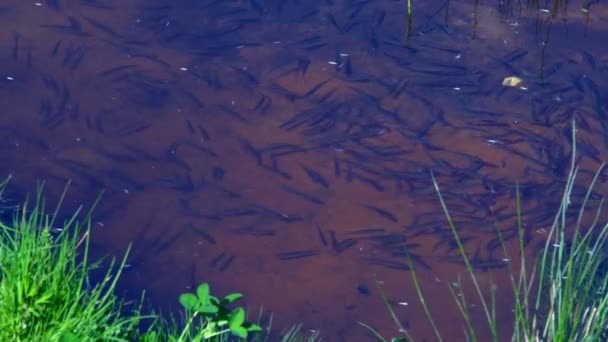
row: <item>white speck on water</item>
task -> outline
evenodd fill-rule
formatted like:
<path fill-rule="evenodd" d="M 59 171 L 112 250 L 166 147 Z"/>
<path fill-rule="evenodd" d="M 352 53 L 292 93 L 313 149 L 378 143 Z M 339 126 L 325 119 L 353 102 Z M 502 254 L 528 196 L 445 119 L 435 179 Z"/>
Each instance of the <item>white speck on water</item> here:
<path fill-rule="evenodd" d="M 332 65 L 336 65 L 339 63 L 335 61 L 328 61 L 328 64 Z"/>
<path fill-rule="evenodd" d="M 43 6 L 43 4 L 39 2 L 34 2 L 33 4 L 36 6 Z"/>
<path fill-rule="evenodd" d="M 14 78 L 10 76 L 6 76 L 6 79 L 10 81 L 14 81 L 15 79 Z"/>
<path fill-rule="evenodd" d="M 181 67 L 180 70 L 182 71 L 186 71 L 189 69 L 186 67 Z"/>
<path fill-rule="evenodd" d="M 409 305 L 408 302 L 399 302 L 398 304 L 402 306 L 408 306 Z"/>

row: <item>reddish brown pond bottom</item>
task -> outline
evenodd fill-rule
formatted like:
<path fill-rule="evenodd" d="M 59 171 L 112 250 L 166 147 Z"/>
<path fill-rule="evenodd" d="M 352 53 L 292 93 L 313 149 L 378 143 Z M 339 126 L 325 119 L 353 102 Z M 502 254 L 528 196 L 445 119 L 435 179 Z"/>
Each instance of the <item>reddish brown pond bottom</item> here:
<path fill-rule="evenodd" d="M 512 254 L 517 252 L 515 221 L 515 182 L 520 184 L 528 254 L 537 250 L 558 207 L 571 159 L 571 119 L 576 119 L 581 173 L 572 200 L 579 203 L 591 174 L 606 157 L 608 66 L 607 26 L 608 6 L 603 2 L 543 8 L 512 2 L 433 1 L 415 2 L 410 28 L 407 23 L 407 1 L 201 1 L 163 0 L 141 1 L 7 1 L 0 4 L 0 99 L 2 106 L 0 152 L 2 177 L 13 174 L 10 193 L 18 200 L 35 190 L 36 181 L 46 181 L 46 197 L 56 199 L 69 179 L 72 183 L 64 215 L 83 204 L 88 207 L 103 189 L 104 197 L 94 216 L 93 248 L 96 255 L 122 255 L 130 243 L 133 249 L 120 289 L 132 300 L 144 289 L 156 310 L 178 310 L 177 296 L 202 282 L 209 282 L 214 293 L 243 292 L 252 317 L 260 306 L 273 314 L 277 332 L 298 322 L 330 341 L 373 341 L 373 336 L 356 322 L 369 324 L 388 337 L 400 335 L 374 284 L 377 279 L 404 327 L 419 339 L 436 339 L 415 291 L 405 255 L 410 254 L 434 320 L 447 341 L 465 341 L 465 325 L 448 288 L 461 277 L 479 340 L 488 340 L 485 318 L 432 185 L 431 170 L 436 177 L 486 296 L 494 289 L 499 333 L 506 341 L 513 327 L 513 298 L 505 260 L 496 236 L 497 226 L 506 236 Z M 501 80 L 514 75 L 524 81 L 517 87 L 504 87 Z M 604 194 L 606 177 L 602 176 L 591 206 Z"/>

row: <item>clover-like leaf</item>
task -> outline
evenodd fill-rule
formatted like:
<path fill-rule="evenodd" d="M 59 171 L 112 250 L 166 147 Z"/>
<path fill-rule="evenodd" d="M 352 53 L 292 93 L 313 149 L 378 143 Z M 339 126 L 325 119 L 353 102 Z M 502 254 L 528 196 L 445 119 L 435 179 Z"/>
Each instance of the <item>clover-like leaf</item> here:
<path fill-rule="evenodd" d="M 247 329 L 248 332 L 260 332 L 262 331 L 262 327 L 259 325 L 247 322 L 242 325 L 242 326 Z"/>
<path fill-rule="evenodd" d="M 220 306 L 221 302 L 220 301 L 217 297 L 213 296 L 209 296 L 209 297 L 208 301 L 213 304 L 217 306 Z"/>
<path fill-rule="evenodd" d="M 193 294 L 189 293 L 185 293 L 185 294 L 180 295 L 179 300 L 180 304 L 187 310 L 195 310 L 199 304 L 199 299 Z"/>
<path fill-rule="evenodd" d="M 230 331 L 235 335 L 243 339 L 246 339 L 248 335 L 248 333 L 246 329 L 240 326 L 234 328 L 230 328 Z"/>
<path fill-rule="evenodd" d="M 202 314 L 216 314 L 219 310 L 217 306 L 210 304 L 202 304 L 197 307 L 196 311 Z"/>
<path fill-rule="evenodd" d="M 233 293 L 225 296 L 221 302 L 221 304 L 225 305 L 233 303 L 238 300 L 242 298 L 244 296 L 240 293 Z"/>
<path fill-rule="evenodd" d="M 202 283 L 204 284 L 200 284 L 197 289 L 197 295 L 201 302 L 205 302 L 208 300 L 210 289 L 209 285 L 206 283 Z"/>
<path fill-rule="evenodd" d="M 243 308 L 236 308 L 231 314 L 229 324 L 230 329 L 232 330 L 238 327 L 242 326 L 245 320 L 245 312 Z"/>

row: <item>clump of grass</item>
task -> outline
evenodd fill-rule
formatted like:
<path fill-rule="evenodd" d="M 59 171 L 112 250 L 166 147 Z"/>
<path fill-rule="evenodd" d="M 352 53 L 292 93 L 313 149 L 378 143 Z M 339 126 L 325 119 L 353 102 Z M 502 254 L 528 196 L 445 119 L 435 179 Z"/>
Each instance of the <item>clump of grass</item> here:
<path fill-rule="evenodd" d="M 561 203 L 550 230 L 544 247 L 531 272 L 526 269 L 527 262 L 524 250 L 524 230 L 522 222 L 519 187 L 517 187 L 517 225 L 519 232 L 519 275 L 515 274 L 500 228 L 496 230 L 502 244 L 504 259 L 507 264 L 514 295 L 514 324 L 511 341 L 604 341 L 608 339 L 608 272 L 606 272 L 606 241 L 608 237 L 608 223 L 599 226 L 599 218 L 604 202 L 602 198 L 591 224 L 583 229 L 583 217 L 594 187 L 605 165 L 601 165 L 591 182 L 585 196 L 574 227 L 568 227 L 566 219 L 566 213 L 571 204 L 571 195 L 574 183 L 579 170 L 576 164 L 576 144 L 573 142 L 572 161 Z M 482 305 L 484 315 L 493 341 L 499 341 L 498 326 L 495 317 L 495 297 L 494 288 L 490 289 L 492 303 L 488 303 L 480 287 L 435 178 L 431 175 L 440 202 L 474 287 Z M 466 325 L 465 336 L 468 341 L 478 341 L 477 335 L 472 325 L 470 314 L 461 287 L 454 289 L 449 287 Z M 435 324 L 418 283 L 413 263 L 410 258 L 409 263 L 414 284 L 427 317 L 431 323 L 438 341 L 444 341 L 439 328 Z M 386 304 L 399 329 L 404 335 L 403 341 L 414 340 L 400 324 L 391 307 L 385 299 Z M 381 340 L 386 341 L 378 332 L 361 322 Z M 568 228 L 574 228 L 571 240 L 565 239 Z M 575 124 L 573 120 L 572 141 L 576 141 Z M 394 337 L 392 341 L 400 340 Z"/>
<path fill-rule="evenodd" d="M 81 221 L 76 220 L 82 211 L 82 206 L 58 228 L 54 228 L 57 215 L 67 191 L 66 187 L 53 214 L 48 216 L 44 210 L 45 205 L 40 185 L 34 204 L 30 207 L 27 200 L 13 215 L 12 224 L 0 222 L 0 341 L 58 341 L 65 342 L 88 341 L 179 341 L 267 341 L 270 337 L 271 321 L 264 332 L 259 325 L 247 321 L 245 309 L 241 307 L 230 309 L 231 305 L 243 296 L 237 292 L 219 299 L 211 295 L 208 284 L 201 284 L 195 294 L 183 294 L 179 300 L 185 310 L 184 320 L 164 319 L 156 315 L 143 315 L 140 306 L 128 311 L 123 301 L 116 296 L 115 289 L 126 262 L 129 249 L 119 264 L 112 259 L 101 282 L 93 285 L 89 279 L 90 272 L 99 266 L 101 262 L 89 263 L 88 257 L 92 208 Z M 315 341 L 318 336 L 318 331 L 305 338 L 300 325 L 296 325 L 282 335 L 281 341 Z M 149 318 L 151 324 L 146 332 L 140 331 L 141 323 Z M 0 182 L 0 196 L 8 181 Z M 97 206 L 100 196 L 92 207 Z"/>
<path fill-rule="evenodd" d="M 32 209 L 27 202 L 14 214 L 12 225 L 0 222 L 0 341 L 22 341 L 39 340 L 43 341 L 98 340 L 127 340 L 136 333 L 138 321 L 142 318 L 137 311 L 132 317 L 124 317 L 120 314 L 123 308 L 122 303 L 113 294 L 115 286 L 124 265 L 124 259 L 114 274 L 114 262 L 110 266 L 102 282 L 89 289 L 88 273 L 95 264 L 88 265 L 87 255 L 89 244 L 89 226 L 85 227 L 76 221 L 80 209 L 64 224 L 59 234 L 54 234 L 52 230 L 57 212 L 52 216 L 45 215 L 43 210 L 44 202 L 41 197 L 42 187 L 40 187 Z M 77 256 L 78 250 L 81 246 L 84 250 L 79 261 Z M 5 188 L 6 180 L 0 187 Z M 64 198 L 65 190 L 60 201 Z"/>

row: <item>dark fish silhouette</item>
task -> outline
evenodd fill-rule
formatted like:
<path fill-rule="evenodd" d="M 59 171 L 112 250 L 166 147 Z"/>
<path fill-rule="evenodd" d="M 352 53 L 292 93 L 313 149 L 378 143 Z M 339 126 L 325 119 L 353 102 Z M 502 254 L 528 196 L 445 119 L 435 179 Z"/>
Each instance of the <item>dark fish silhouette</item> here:
<path fill-rule="evenodd" d="M 324 187 L 325 188 L 329 188 L 329 182 L 319 173 L 310 168 L 303 165 L 300 165 L 310 179 L 314 182 Z"/>
<path fill-rule="evenodd" d="M 290 260 L 306 258 L 318 255 L 318 252 L 314 250 L 304 250 L 300 251 L 295 251 L 289 252 L 279 253 L 275 255 L 277 259 L 282 260 Z"/>

